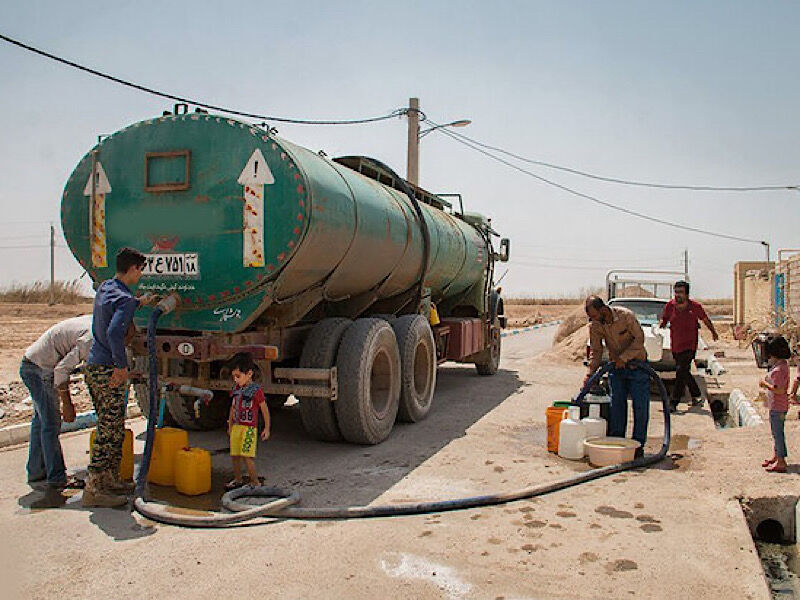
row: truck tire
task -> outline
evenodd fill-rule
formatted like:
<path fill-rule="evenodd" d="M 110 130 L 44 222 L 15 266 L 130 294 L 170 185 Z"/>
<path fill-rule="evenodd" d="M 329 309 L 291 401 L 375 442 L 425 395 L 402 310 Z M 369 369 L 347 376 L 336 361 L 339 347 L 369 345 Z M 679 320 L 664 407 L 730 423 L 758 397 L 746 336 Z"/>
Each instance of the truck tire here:
<path fill-rule="evenodd" d="M 179 427 L 189 430 L 212 430 L 221 428 L 227 421 L 230 407 L 230 396 L 228 392 L 222 391 L 214 391 L 214 397 L 207 406 L 202 400 L 199 405 L 199 417 L 195 413 L 194 405 L 197 398 L 190 396 L 185 396 L 173 391 L 166 394 L 166 407 L 172 417 Z"/>
<path fill-rule="evenodd" d="M 299 364 L 300 368 L 332 368 L 336 363 L 336 358 L 340 343 L 345 332 L 352 323 L 350 319 L 340 318 L 323 319 L 315 325 L 305 342 Z M 299 397 L 300 412 L 303 425 L 307 433 L 317 439 L 324 441 L 339 441 L 342 437 L 337 423 L 336 412 L 332 402 L 328 398 Z"/>
<path fill-rule="evenodd" d="M 339 382 L 339 397 L 334 404 L 339 428 L 345 440 L 353 443 L 374 445 L 386 439 L 391 432 L 398 410 L 400 395 L 401 363 L 395 335 L 391 326 L 382 319 L 367 318 L 356 320 L 343 335 L 336 362 Z"/>
<path fill-rule="evenodd" d="M 476 369 L 479 375 L 484 376 L 490 376 L 496 374 L 499 368 L 501 349 L 501 329 L 497 318 L 495 319 L 491 331 L 491 339 L 489 347 L 483 351 L 475 362 Z"/>
<path fill-rule="evenodd" d="M 433 334 L 427 319 L 420 315 L 405 315 L 398 318 L 393 325 L 401 361 L 401 386 L 398 419 L 404 422 L 418 422 L 426 417 L 431 407 L 435 387 L 437 364 Z"/>

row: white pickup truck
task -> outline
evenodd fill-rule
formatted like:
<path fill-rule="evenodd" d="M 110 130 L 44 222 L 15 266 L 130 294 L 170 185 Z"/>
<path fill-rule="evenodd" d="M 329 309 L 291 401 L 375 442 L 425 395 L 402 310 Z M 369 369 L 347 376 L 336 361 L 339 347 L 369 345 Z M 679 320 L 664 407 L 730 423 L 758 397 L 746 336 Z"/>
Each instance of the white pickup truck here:
<path fill-rule="evenodd" d="M 676 364 L 671 351 L 671 344 L 669 330 L 669 325 L 663 329 L 659 325 L 663 312 L 668 300 L 661 298 L 631 297 L 632 298 L 616 297 L 608 301 L 608 306 L 622 306 L 633 311 L 642 327 L 645 337 L 645 346 L 649 361 L 655 370 L 665 372 L 675 372 Z M 698 341 L 698 350 L 705 350 L 707 346 L 700 335 Z M 604 351 L 604 360 L 608 359 L 607 351 Z M 590 352 L 587 343 L 587 358 Z"/>

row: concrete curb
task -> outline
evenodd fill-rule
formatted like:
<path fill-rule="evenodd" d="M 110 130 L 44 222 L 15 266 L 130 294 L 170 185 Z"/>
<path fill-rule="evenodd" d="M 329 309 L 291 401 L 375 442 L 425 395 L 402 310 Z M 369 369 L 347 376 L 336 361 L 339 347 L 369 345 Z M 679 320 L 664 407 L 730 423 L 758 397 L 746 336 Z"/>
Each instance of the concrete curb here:
<path fill-rule="evenodd" d="M 545 323 L 539 324 L 521 329 L 517 329 L 504 332 L 501 333 L 501 337 L 505 337 L 517 335 L 541 328 L 552 326 L 560 324 L 563 320 L 557 320 Z"/>
<path fill-rule="evenodd" d="M 737 388 L 732 391 L 728 400 L 728 413 L 735 418 L 741 427 L 749 427 L 763 425 L 763 420 L 754 407 L 746 397 L 742 391 Z"/>
<path fill-rule="evenodd" d="M 30 423 L 22 423 L 0 429 L 0 449 L 27 443 L 30 437 Z M 62 422 L 61 434 L 68 433 L 90 428 L 95 426 L 97 421 L 96 412 L 93 410 L 77 414 L 75 422 L 69 423 Z M 141 416 L 141 411 L 139 407 L 136 403 L 130 403 L 127 405 L 126 420 Z"/>

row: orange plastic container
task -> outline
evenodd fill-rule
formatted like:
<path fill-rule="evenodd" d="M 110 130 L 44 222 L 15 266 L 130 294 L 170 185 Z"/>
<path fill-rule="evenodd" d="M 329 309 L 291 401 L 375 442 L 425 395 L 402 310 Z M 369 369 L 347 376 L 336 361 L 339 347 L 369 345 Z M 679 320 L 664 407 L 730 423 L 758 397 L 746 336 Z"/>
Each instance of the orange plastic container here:
<path fill-rule="evenodd" d="M 183 448 L 177 452 L 174 463 L 175 477 L 175 487 L 178 492 L 191 496 L 208 493 L 211 489 L 211 455 L 207 450 L 200 448 Z"/>
<path fill-rule="evenodd" d="M 122 480 L 128 481 L 133 479 L 134 467 L 133 444 L 133 433 L 131 429 L 125 429 L 124 435 L 122 461 L 121 461 L 119 474 Z M 90 432 L 90 456 L 92 451 L 97 431 L 95 429 Z"/>
<path fill-rule="evenodd" d="M 168 427 L 156 429 L 152 454 L 147 481 L 160 485 L 171 486 L 175 484 L 175 458 L 179 450 L 189 446 L 188 434 L 185 430 Z"/>
<path fill-rule="evenodd" d="M 547 436 L 547 450 L 556 454 L 558 451 L 560 427 L 560 423 L 568 414 L 568 410 L 561 407 L 551 407 L 546 408 Z"/>

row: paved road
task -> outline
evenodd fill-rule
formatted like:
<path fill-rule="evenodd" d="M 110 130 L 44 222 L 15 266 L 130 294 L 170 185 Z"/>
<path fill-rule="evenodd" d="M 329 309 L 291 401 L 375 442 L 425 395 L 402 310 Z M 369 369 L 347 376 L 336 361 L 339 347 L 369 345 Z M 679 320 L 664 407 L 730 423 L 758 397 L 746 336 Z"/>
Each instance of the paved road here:
<path fill-rule="evenodd" d="M 502 339 L 501 367 L 505 368 L 514 368 L 520 360 L 528 360 L 540 353 L 550 348 L 557 329 L 556 325 L 552 325 L 532 330 L 516 335 L 508 335 Z"/>

